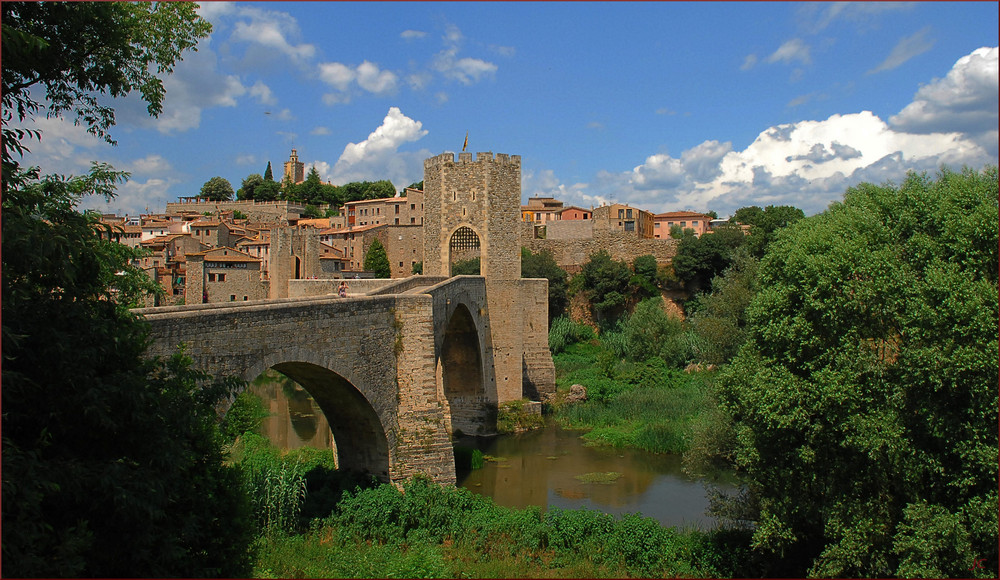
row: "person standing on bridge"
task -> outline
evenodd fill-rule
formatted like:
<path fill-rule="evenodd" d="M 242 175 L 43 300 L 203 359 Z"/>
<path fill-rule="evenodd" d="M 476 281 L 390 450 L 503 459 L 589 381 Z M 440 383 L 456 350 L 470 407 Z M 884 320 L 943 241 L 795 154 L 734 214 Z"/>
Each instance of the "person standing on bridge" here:
<path fill-rule="evenodd" d="M 338 295 L 341 297 L 346 297 L 347 293 L 347 289 L 348 287 L 346 281 L 342 281 L 339 286 L 338 289 Z"/>

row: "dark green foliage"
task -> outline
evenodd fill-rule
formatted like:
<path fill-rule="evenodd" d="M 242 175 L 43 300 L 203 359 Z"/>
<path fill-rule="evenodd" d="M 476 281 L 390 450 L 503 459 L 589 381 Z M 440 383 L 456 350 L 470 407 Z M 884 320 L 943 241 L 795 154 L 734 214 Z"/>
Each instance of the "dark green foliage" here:
<path fill-rule="evenodd" d="M 496 506 L 491 500 L 465 490 L 439 486 L 419 478 L 406 483 L 402 492 L 389 484 L 345 497 L 331 517 L 315 524 L 307 537 L 270 539 L 263 557 L 260 575 L 318 577 L 539 577 L 544 576 L 613 577 L 712 576 L 719 573 L 705 560 L 720 561 L 709 535 L 694 531 L 681 533 L 633 513 L 618 518 L 590 510 L 552 510 L 543 515 L 537 506 L 518 510 Z"/>
<path fill-rule="evenodd" d="M 632 274 L 627 264 L 623 261 L 613 261 L 607 251 L 602 250 L 591 255 L 586 263 L 582 266 L 583 288 L 590 293 L 591 304 L 597 314 L 604 320 L 612 319 L 618 315 L 624 310 L 629 292 L 629 284 Z"/>
<path fill-rule="evenodd" d="M 232 380 L 215 381 L 193 368 L 181 353 L 164 362 L 145 359 L 146 328 L 130 311 L 155 285 L 130 262 L 138 255 L 126 246 L 108 241 L 113 236 L 93 215 L 75 211 L 82 195 L 113 197 L 115 185 L 127 176 L 96 162 L 88 176 L 38 178 L 38 169 L 22 172 L 16 159 L 25 149 L 21 140 L 39 135 L 10 127 L 40 110 L 53 117 L 72 111 L 88 131 L 112 143 L 108 131 L 115 121 L 112 108 L 101 105 L 96 95 L 120 97 L 137 90 L 154 116 L 162 109 L 163 87 L 157 75 L 169 72 L 181 53 L 211 29 L 190 4 L 150 3 L 3 3 L 3 277 L 3 486 L 3 576 L 240 576 L 248 573 L 250 532 L 246 502 L 235 470 L 224 466 L 215 405 L 239 386 Z M 45 106 L 31 99 L 45 93 Z"/>
<path fill-rule="evenodd" d="M 236 200 L 255 200 L 255 191 L 258 186 L 264 183 L 264 178 L 259 174 L 254 173 L 249 175 L 242 180 L 240 189 L 236 190 Z"/>
<path fill-rule="evenodd" d="M 753 256 L 759 258 L 763 256 L 768 246 L 776 237 L 780 230 L 804 218 L 804 212 L 792 206 L 773 206 L 769 205 L 762 210 L 757 206 L 751 206 L 738 209 L 729 221 L 736 223 L 750 225 L 750 235 L 746 243 L 747 248 Z"/>
<path fill-rule="evenodd" d="M 263 180 L 266 182 L 270 181 L 274 181 L 272 169 L 270 161 L 268 161 L 266 169 L 263 176 Z"/>
<path fill-rule="evenodd" d="M 644 360 L 654 357 L 659 357 L 671 367 L 683 367 L 691 357 L 689 340 L 679 319 L 669 316 L 663 309 L 663 300 L 658 297 L 642 301 L 622 325 L 625 343 L 624 355 L 631 360 Z"/>
<path fill-rule="evenodd" d="M 424 183 L 422 179 L 421 181 L 412 183 L 398 193 L 402 196 L 405 196 L 406 189 L 413 189 L 423 191 Z"/>
<path fill-rule="evenodd" d="M 451 265 L 451 275 L 455 276 L 462 275 L 480 275 L 481 268 L 480 263 L 480 258 L 478 257 L 465 260 L 458 260 Z"/>
<path fill-rule="evenodd" d="M 373 273 L 376 278 L 391 278 L 391 269 L 385 248 L 378 239 L 374 239 L 366 251 L 363 268 Z"/>
<path fill-rule="evenodd" d="M 417 274 L 422 274 L 423 272 L 423 265 L 422 261 L 419 261 L 414 263 L 411 268 L 411 273 L 416 275 Z"/>
<path fill-rule="evenodd" d="M 860 184 L 825 212 L 792 225 L 773 241 L 760 265 L 760 290 L 748 308 L 748 340 L 721 378 L 721 402 L 732 419 L 736 443 L 735 458 L 760 506 L 752 541 L 761 553 L 788 566 L 784 573 L 824 576 L 978 576 L 996 574 L 997 551 L 998 175 L 994 166 L 979 173 L 942 171 L 936 180 L 911 174 L 901 186 Z M 971 570 L 973 558 L 984 558 L 994 569 Z"/>
<path fill-rule="evenodd" d="M 746 309 L 758 290 L 757 271 L 759 261 L 742 248 L 737 251 L 732 263 L 721 276 L 714 278 L 712 282 L 712 293 L 698 296 L 697 308 L 691 307 L 692 312 L 688 320 L 695 336 L 694 347 L 696 357 L 699 362 L 718 365 L 726 363 L 735 355 L 745 339 Z"/>
<path fill-rule="evenodd" d="M 9 576 L 191 576 L 245 574 L 248 564 L 246 506 L 235 472 L 224 466 L 214 404 L 238 386 L 230 381 L 216 382 L 190 367 L 190 360 L 178 355 L 165 362 L 145 360 L 145 328 L 128 309 L 153 285 L 145 275 L 130 265 L 133 250 L 99 237 L 95 215 L 77 213 L 74 206 L 82 193 L 110 193 L 121 175 L 97 165 L 89 176 L 66 181 L 50 176 L 39 182 L 18 173 L 3 201 L 3 515 L 3 574 Z"/>
<path fill-rule="evenodd" d="M 521 247 L 521 278 L 544 278 L 548 280 L 548 312 L 550 324 L 556 318 L 564 313 L 568 304 L 567 291 L 567 273 L 557 265 L 551 253 L 544 250 L 537 254 L 533 254 L 528 248 Z"/>
<path fill-rule="evenodd" d="M 322 217 L 318 207 L 310 204 L 306 205 L 301 215 L 302 218 L 313 219 Z"/>
<path fill-rule="evenodd" d="M 654 256 L 649 255 L 635 257 L 632 267 L 634 273 L 630 281 L 631 286 L 633 287 L 637 296 L 642 298 L 654 296 L 659 296 L 658 279 L 658 265 Z"/>
<path fill-rule="evenodd" d="M 280 198 L 281 195 L 280 186 L 276 181 L 266 179 L 254 188 L 254 200 L 259 202 L 276 201 Z"/>
<path fill-rule="evenodd" d="M 260 428 L 264 419 L 271 415 L 261 398 L 248 391 L 244 390 L 237 395 L 228 409 L 220 426 L 220 430 L 229 445 L 235 442 L 238 438 L 246 433 L 256 433 Z"/>
<path fill-rule="evenodd" d="M 342 203 L 346 202 L 373 199 L 390 198 L 396 195 L 395 189 L 390 180 L 380 180 L 373 182 L 364 181 L 358 182 L 351 182 L 339 187 L 338 197 Z"/>
<path fill-rule="evenodd" d="M 229 181 L 221 177 L 217 176 L 209 179 L 202 187 L 199 194 L 202 197 L 212 201 L 228 201 L 232 199 L 234 194 L 233 188 Z"/>
<path fill-rule="evenodd" d="M 304 181 L 296 186 L 297 199 L 305 204 L 315 205 L 329 202 L 334 200 L 327 199 L 324 193 L 323 183 L 315 166 L 311 166 Z"/>
<path fill-rule="evenodd" d="M 672 262 L 675 275 L 683 282 L 688 290 L 693 292 L 706 288 L 715 276 L 721 274 L 733 259 L 734 250 L 744 243 L 745 237 L 740 228 L 736 226 L 723 226 L 699 237 L 692 236 L 684 237 L 678 247 L 677 253 Z"/>

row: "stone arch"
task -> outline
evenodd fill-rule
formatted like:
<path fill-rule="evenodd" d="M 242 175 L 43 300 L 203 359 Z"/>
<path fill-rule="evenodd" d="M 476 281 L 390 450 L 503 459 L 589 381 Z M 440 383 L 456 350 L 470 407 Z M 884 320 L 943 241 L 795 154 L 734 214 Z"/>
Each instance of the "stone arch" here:
<path fill-rule="evenodd" d="M 479 325 L 466 304 L 460 303 L 453 308 L 443 335 L 437 362 L 437 370 L 442 395 L 448 406 L 452 431 L 475 435 L 491 433 L 495 430 L 495 418 L 492 414 L 490 402 L 493 398 L 487 390 L 486 367 L 487 361 L 484 356 L 484 346 Z"/>
<path fill-rule="evenodd" d="M 481 237 L 477 231 L 469 225 L 465 224 L 459 226 L 452 231 L 448 238 L 448 254 L 446 262 L 448 265 L 450 276 L 452 265 L 456 262 L 476 258 L 480 258 L 480 274 L 483 270 L 483 266 L 484 258 L 482 250 L 483 245 Z"/>
<path fill-rule="evenodd" d="M 339 469 L 365 473 L 385 482 L 390 481 L 390 450 L 394 441 L 389 441 L 392 430 L 365 393 L 367 389 L 363 379 L 347 376 L 331 369 L 319 361 L 305 361 L 300 359 L 312 357 L 283 356 L 278 355 L 259 362 L 246 372 L 245 378 L 251 380 L 269 368 L 273 368 L 300 384 L 309 394 L 321 409 L 329 424 L 337 447 L 337 461 Z"/>

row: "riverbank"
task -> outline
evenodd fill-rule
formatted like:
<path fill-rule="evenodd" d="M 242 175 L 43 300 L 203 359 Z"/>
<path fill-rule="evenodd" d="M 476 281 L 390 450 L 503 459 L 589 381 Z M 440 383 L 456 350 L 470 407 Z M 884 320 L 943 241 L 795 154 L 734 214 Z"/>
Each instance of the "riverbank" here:
<path fill-rule="evenodd" d="M 617 518 L 594 510 L 551 510 L 543 514 L 537 507 L 514 509 L 497 506 L 493 501 L 463 489 L 442 487 L 419 478 L 405 484 L 402 491 L 388 484 L 344 496 L 334 512 L 323 520 L 315 520 L 306 532 L 293 535 L 277 533 L 260 537 L 255 578 L 347 577 L 446 578 L 476 577 L 534 578 L 559 577 L 730 577 L 739 573 L 725 535 L 665 527 L 650 518 L 632 514 Z"/>
<path fill-rule="evenodd" d="M 594 445 L 606 445 L 618 448 L 632 448 L 657 453 L 684 454 L 691 449 L 699 433 L 708 429 L 717 419 L 718 412 L 713 389 L 714 371 L 686 372 L 670 368 L 659 358 L 636 362 L 618 360 L 596 340 L 571 344 L 553 356 L 556 369 L 557 396 L 550 408 L 556 420 L 565 428 L 586 430 L 582 438 Z M 587 400 L 567 404 L 567 394 L 574 383 L 586 386 Z"/>

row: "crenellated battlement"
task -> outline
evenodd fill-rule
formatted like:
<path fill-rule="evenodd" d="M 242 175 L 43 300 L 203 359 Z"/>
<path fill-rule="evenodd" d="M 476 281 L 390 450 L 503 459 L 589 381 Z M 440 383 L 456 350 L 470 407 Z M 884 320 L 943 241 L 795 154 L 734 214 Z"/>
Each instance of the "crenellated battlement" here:
<path fill-rule="evenodd" d="M 425 168 L 430 168 L 448 164 L 494 163 L 504 165 L 520 166 L 521 159 L 520 155 L 510 155 L 503 153 L 481 152 L 477 152 L 474 160 L 471 152 L 462 152 L 458 153 L 458 159 L 456 163 L 456 154 L 452 152 L 446 152 L 436 156 L 426 159 L 424 163 Z"/>

